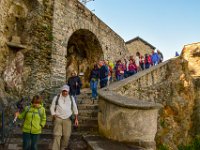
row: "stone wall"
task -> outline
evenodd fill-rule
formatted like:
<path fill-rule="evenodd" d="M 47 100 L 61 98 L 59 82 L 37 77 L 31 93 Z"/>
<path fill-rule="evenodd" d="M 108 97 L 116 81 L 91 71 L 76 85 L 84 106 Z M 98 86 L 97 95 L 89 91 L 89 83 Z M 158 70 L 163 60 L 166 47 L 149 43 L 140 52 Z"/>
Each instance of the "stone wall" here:
<path fill-rule="evenodd" d="M 96 16 L 84 6 L 76 0 L 59 0 L 54 3 L 53 35 L 54 37 L 52 53 L 52 80 L 59 81 L 56 83 L 62 82 L 66 80 L 66 67 L 67 59 L 64 58 L 67 54 L 67 46 L 72 35 L 76 32 L 83 29 L 87 32 L 94 34 L 97 41 L 100 45 L 103 55 L 103 59 L 115 60 L 120 58 L 124 58 L 128 53 L 125 46 L 124 40 L 111 29 Z M 85 62 L 88 64 L 92 64 L 98 60 L 93 60 L 93 62 Z M 98 54 L 92 58 L 98 57 Z M 88 45 L 91 46 L 93 45 Z"/>
<path fill-rule="evenodd" d="M 1 37 L 0 46 L 0 94 L 1 100 L 6 100 L 19 99 L 19 97 L 31 95 L 32 96 L 37 93 L 46 93 L 52 95 L 56 94 L 60 86 L 66 83 L 67 57 L 67 50 L 70 38 L 76 31 L 82 30 L 86 31 L 94 37 L 95 37 L 94 46 L 98 41 L 98 45 L 103 57 L 102 59 L 110 59 L 112 60 L 124 57 L 127 53 L 123 39 L 118 35 L 77 0 L 42 0 L 36 0 L 32 1 L 28 0 L 17 1 L 5 0 L 0 0 L 0 39 Z M 12 46 L 14 37 L 20 40 L 16 43 L 14 41 L 14 47 Z M 9 46 L 8 42 L 12 43 Z M 89 46 L 86 43 L 85 47 Z M 90 39 L 92 42 L 93 38 Z"/>
<path fill-rule="evenodd" d="M 99 130 L 100 134 L 101 134 L 107 138 L 117 141 L 125 143 L 131 145 L 135 145 L 143 147 L 147 150 L 156 150 L 155 137 L 157 130 L 157 117 L 158 111 L 161 105 L 155 103 L 142 101 L 133 98 L 129 98 L 121 96 L 114 91 L 112 91 L 113 86 L 111 85 L 109 89 L 99 91 L 100 96 L 99 103 L 99 107 L 98 120 Z"/>
<path fill-rule="evenodd" d="M 199 60 L 200 54 L 200 41 L 199 43 L 195 43 L 187 45 L 184 46 L 182 53 L 182 57 L 189 62 L 188 65 L 190 73 L 193 77 L 199 77 L 200 75 L 200 58 Z"/>
<path fill-rule="evenodd" d="M 131 42 L 126 42 L 126 46 L 128 50 L 130 53 L 130 55 L 135 57 L 136 56 L 136 52 L 140 52 L 140 54 L 144 56 L 146 54 L 152 54 L 152 51 L 156 48 L 153 48 L 149 45 L 145 43 L 146 42 L 139 40 L 141 39 L 137 39 Z"/>
<path fill-rule="evenodd" d="M 167 145 L 170 149 L 177 149 L 178 145 L 189 143 L 193 136 L 193 134 L 191 131 L 194 127 L 193 116 L 192 118 L 195 102 L 195 91 L 193 81 L 189 72 L 188 63 L 185 59 L 180 57 L 180 58 L 170 60 L 159 65 L 151 68 L 132 77 L 131 77 L 122 83 L 123 86 L 119 87 L 116 91 L 121 95 L 128 97 L 133 97 L 150 102 L 154 102 L 162 104 L 163 108 L 159 111 L 158 128 L 156 139 L 157 146 L 163 145 Z"/>
<path fill-rule="evenodd" d="M 39 1 L 30 1 L 26 0 L 22 1 L 17 1 L 1 0 L 0 10 L 1 14 L 0 21 L 0 28 L 1 32 L 0 36 L 2 40 L 0 44 L 1 51 L 0 52 L 2 58 L 0 62 L 1 85 L 0 89 L 1 93 L 1 99 L 19 99 L 16 97 L 20 97 L 34 94 L 45 89 L 48 76 L 50 73 L 49 63 L 51 46 L 51 18 L 47 17 L 52 15 L 52 4 L 47 2 L 40 3 Z"/>
<path fill-rule="evenodd" d="M 194 85 L 195 92 L 194 95 L 194 103 L 195 101 L 194 107 L 194 111 L 192 115 L 192 119 L 193 125 L 191 131 L 193 134 L 194 135 L 200 135 L 200 127 L 199 129 L 200 123 L 200 88 L 200 70 L 199 65 L 200 67 L 200 43 L 192 43 L 194 44 L 185 45 L 182 52 L 181 57 L 188 61 L 188 66 L 189 72 L 192 77 L 192 82 Z"/>

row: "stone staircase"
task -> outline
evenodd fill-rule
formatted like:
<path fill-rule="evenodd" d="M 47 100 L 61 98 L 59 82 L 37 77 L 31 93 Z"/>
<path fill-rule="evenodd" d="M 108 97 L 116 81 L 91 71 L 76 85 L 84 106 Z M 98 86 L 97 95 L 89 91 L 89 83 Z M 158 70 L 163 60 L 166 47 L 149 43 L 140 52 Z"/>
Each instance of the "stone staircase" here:
<path fill-rule="evenodd" d="M 80 93 L 82 93 L 78 98 L 79 122 L 79 127 L 77 128 L 73 125 L 72 134 L 70 139 L 69 148 L 71 150 L 86 150 L 88 146 L 83 138 L 83 135 L 87 135 L 91 134 L 93 135 L 97 134 L 98 130 L 98 123 L 97 119 L 98 111 L 98 105 L 95 101 L 94 105 L 90 99 L 91 93 L 89 89 L 85 89 Z M 39 146 L 38 144 L 39 149 L 47 150 L 51 149 L 53 137 L 52 136 L 52 131 L 53 127 L 52 120 L 49 109 L 49 105 L 47 103 L 46 109 L 47 117 L 47 121 L 40 138 Z M 0 149 L 9 150 L 21 150 L 22 148 L 22 135 L 21 128 L 22 122 L 18 121 L 13 130 L 13 132 L 12 136 L 8 139 L 7 144 L 6 144 L 2 147 L 0 147 Z"/>
<path fill-rule="evenodd" d="M 98 113 L 98 104 L 96 100 L 93 104 L 90 98 L 91 97 L 91 93 L 90 89 L 83 89 L 78 97 L 78 107 L 79 113 L 78 117 L 79 121 L 79 127 L 77 128 L 73 125 L 72 133 L 69 144 L 69 148 L 66 150 L 108 150 L 112 149 L 117 150 L 142 150 L 142 148 L 137 147 L 123 144 L 106 139 L 98 135 L 98 121 L 97 117 Z M 53 127 L 52 120 L 50 113 L 49 108 L 50 105 L 46 105 L 47 121 L 42 133 L 40 139 L 38 146 L 39 150 L 51 150 L 52 144 L 53 139 L 52 132 Z M 12 136 L 8 139 L 7 144 L 1 147 L 0 145 L 0 150 L 22 150 L 22 137 L 21 126 L 22 122 L 18 122 L 15 128 L 14 128 Z"/>

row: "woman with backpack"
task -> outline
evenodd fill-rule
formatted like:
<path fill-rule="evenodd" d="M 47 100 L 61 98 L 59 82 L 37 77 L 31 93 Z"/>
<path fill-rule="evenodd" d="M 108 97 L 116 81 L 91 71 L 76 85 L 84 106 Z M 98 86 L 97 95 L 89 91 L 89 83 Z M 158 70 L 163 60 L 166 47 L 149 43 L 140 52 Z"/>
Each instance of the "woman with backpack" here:
<path fill-rule="evenodd" d="M 40 135 L 42 131 L 42 128 L 45 126 L 46 122 L 46 114 L 45 109 L 42 105 L 42 100 L 40 96 L 36 95 L 33 98 L 30 106 L 26 106 L 24 110 L 21 113 L 17 112 L 15 113 L 15 117 L 19 118 L 20 119 L 24 119 L 23 127 L 22 132 L 23 130 L 23 150 L 35 150 L 39 149 L 37 147 Z"/>

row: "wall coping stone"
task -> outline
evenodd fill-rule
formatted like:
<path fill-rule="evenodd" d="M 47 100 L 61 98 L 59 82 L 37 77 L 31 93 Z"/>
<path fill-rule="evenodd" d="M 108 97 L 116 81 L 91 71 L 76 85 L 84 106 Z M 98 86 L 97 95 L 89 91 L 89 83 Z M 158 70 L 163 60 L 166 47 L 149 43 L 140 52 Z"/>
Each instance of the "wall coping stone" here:
<path fill-rule="evenodd" d="M 116 82 L 112 84 L 108 87 L 110 89 L 108 90 L 115 91 L 127 84 L 137 80 L 142 77 L 146 75 L 147 74 L 151 73 L 159 68 L 163 67 L 164 66 L 173 60 L 171 59 L 169 60 L 168 60 L 160 64 L 149 68 L 149 69 L 139 72 L 132 76 L 120 81 Z"/>
<path fill-rule="evenodd" d="M 105 90 L 101 90 L 97 93 L 99 93 L 100 97 L 109 102 L 119 106 L 127 108 L 131 108 L 143 110 L 154 109 L 158 109 L 162 108 L 162 105 L 157 103 L 151 102 L 149 102 L 142 100 L 131 98 L 130 98 L 120 95 L 113 91 L 109 91 L 108 89 L 103 89 Z"/>

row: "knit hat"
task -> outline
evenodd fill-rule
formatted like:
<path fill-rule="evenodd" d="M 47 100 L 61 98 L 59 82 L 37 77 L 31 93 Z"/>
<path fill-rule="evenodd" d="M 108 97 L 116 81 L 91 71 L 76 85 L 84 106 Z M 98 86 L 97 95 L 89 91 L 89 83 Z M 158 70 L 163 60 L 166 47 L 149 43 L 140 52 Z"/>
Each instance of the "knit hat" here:
<path fill-rule="evenodd" d="M 63 88 L 62 86 L 61 91 L 68 91 L 68 93 L 70 89 L 68 85 L 63 85 Z"/>

